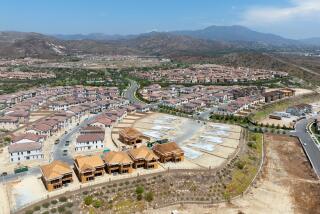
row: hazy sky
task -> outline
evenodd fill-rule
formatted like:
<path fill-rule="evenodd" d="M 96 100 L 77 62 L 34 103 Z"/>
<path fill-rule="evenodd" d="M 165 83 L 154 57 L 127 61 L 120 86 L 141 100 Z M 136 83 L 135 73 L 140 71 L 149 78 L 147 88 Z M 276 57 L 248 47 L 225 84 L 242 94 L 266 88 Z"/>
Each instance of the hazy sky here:
<path fill-rule="evenodd" d="M 291 38 L 299 38 L 320 36 L 320 0 L 0 0 L 0 31 L 8 30 L 45 33 L 52 34 L 94 33 L 98 32 L 110 34 L 126 34 L 143 33 L 155 30 L 158 31 L 164 31 L 188 29 L 198 29 L 213 25 L 243 25 L 258 31 L 274 33 Z"/>

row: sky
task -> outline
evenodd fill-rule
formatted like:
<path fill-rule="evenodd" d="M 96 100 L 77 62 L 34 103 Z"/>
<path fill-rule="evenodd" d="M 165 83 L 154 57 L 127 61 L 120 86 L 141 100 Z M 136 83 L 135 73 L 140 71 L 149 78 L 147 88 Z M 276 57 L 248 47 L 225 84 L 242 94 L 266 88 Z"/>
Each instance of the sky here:
<path fill-rule="evenodd" d="M 320 37 L 320 0 L 0 0 L 0 31 L 12 31 L 35 32 L 50 34 L 82 34 L 95 33 L 118 34 L 134 34 L 155 31 L 190 30 L 201 29 L 213 25 L 242 25 L 261 32 L 272 33 L 293 39 L 313 37 Z"/>

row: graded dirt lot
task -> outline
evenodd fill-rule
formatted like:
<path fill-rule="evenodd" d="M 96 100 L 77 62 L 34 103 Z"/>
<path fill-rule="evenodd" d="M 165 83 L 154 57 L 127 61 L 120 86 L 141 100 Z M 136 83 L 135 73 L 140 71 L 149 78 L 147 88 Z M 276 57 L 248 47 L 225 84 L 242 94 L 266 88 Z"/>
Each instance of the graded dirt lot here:
<path fill-rule="evenodd" d="M 279 213 L 308 213 L 313 214 L 320 213 L 320 184 L 315 175 L 297 139 L 285 136 L 269 134 L 265 136 L 265 162 L 260 177 L 249 191 L 243 196 L 239 198 L 231 200 L 231 203 L 224 203 L 216 205 L 178 205 L 157 210 L 150 210 L 145 213 L 155 213 L 164 214 L 176 210 L 181 214 L 192 213 Z"/>

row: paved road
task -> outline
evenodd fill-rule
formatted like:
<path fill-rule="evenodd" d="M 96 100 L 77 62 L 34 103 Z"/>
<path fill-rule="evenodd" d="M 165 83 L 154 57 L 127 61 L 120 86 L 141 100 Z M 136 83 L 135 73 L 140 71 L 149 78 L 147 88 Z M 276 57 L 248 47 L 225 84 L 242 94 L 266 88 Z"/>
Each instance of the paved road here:
<path fill-rule="evenodd" d="M 50 162 L 53 160 L 60 160 L 72 165 L 73 163 L 72 155 L 71 157 L 66 151 L 65 156 L 63 150 L 69 150 L 67 145 L 66 147 L 65 144 L 67 143 L 65 142 L 70 141 L 70 145 L 72 140 L 72 139 L 76 133 L 80 130 L 80 128 L 85 126 L 93 120 L 97 115 L 94 115 L 87 119 L 86 119 L 79 124 L 79 126 L 77 126 L 68 131 L 68 133 L 64 135 L 60 138 L 60 143 L 55 145 L 54 145 L 52 154 L 51 155 Z M 39 167 L 30 167 L 28 171 L 26 172 L 15 174 L 9 174 L 1 179 L 0 178 L 0 182 L 6 181 L 5 182 L 12 180 L 15 180 L 27 175 L 40 176 L 41 172 Z"/>
<path fill-rule="evenodd" d="M 136 98 L 135 94 L 136 92 L 139 88 L 139 86 L 137 82 L 133 80 L 129 80 L 130 82 L 130 84 L 126 91 L 124 93 L 124 97 L 132 103 L 135 104 L 145 104 L 137 98 Z"/>
<path fill-rule="evenodd" d="M 211 119 L 209 118 L 211 114 L 211 113 L 217 110 L 217 108 L 215 107 L 213 107 L 209 109 L 199 114 L 201 115 L 198 115 L 198 118 L 205 121 Z"/>
<path fill-rule="evenodd" d="M 320 151 L 316 144 L 312 139 L 309 133 L 307 131 L 306 132 L 308 123 L 312 121 L 314 119 L 302 119 L 296 123 L 296 127 L 295 132 L 291 133 L 294 135 L 298 137 L 300 137 L 299 138 L 306 153 L 318 177 L 320 177 Z"/>
<path fill-rule="evenodd" d="M 64 145 L 68 142 L 66 141 L 69 141 L 69 144 L 74 143 L 73 138 L 74 138 L 76 133 L 78 133 L 81 128 L 86 126 L 91 122 L 97 117 L 97 115 L 93 115 L 93 116 L 87 118 L 83 121 L 77 126 L 76 126 L 70 130 L 59 139 L 60 140 L 59 144 L 54 145 L 52 156 L 53 160 L 60 160 L 68 163 L 71 165 L 73 164 L 73 160 L 72 156 L 70 156 L 68 152 L 64 152 L 64 150 L 69 150 L 68 146 Z"/>

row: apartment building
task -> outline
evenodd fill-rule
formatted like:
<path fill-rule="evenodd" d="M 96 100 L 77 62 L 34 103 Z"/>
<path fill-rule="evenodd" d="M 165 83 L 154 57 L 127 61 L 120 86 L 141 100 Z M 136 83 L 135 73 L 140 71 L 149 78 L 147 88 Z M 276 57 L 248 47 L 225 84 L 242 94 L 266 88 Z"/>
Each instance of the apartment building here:
<path fill-rule="evenodd" d="M 104 148 L 104 137 L 105 137 L 104 133 L 100 134 L 92 133 L 88 133 L 90 134 L 82 134 L 77 137 L 75 147 L 75 151 L 84 151 L 91 150 L 100 149 Z"/>
<path fill-rule="evenodd" d="M 8 150 L 9 154 L 10 162 L 18 162 L 32 160 L 45 158 L 44 157 L 42 150 L 42 144 L 37 142 L 29 142 L 27 143 L 13 143 L 8 146 Z"/>
<path fill-rule="evenodd" d="M 6 130 L 10 130 L 8 131 L 14 130 L 18 128 L 20 123 L 18 118 L 17 117 L 7 116 L 4 116 L 0 117 L 0 128 Z"/>

